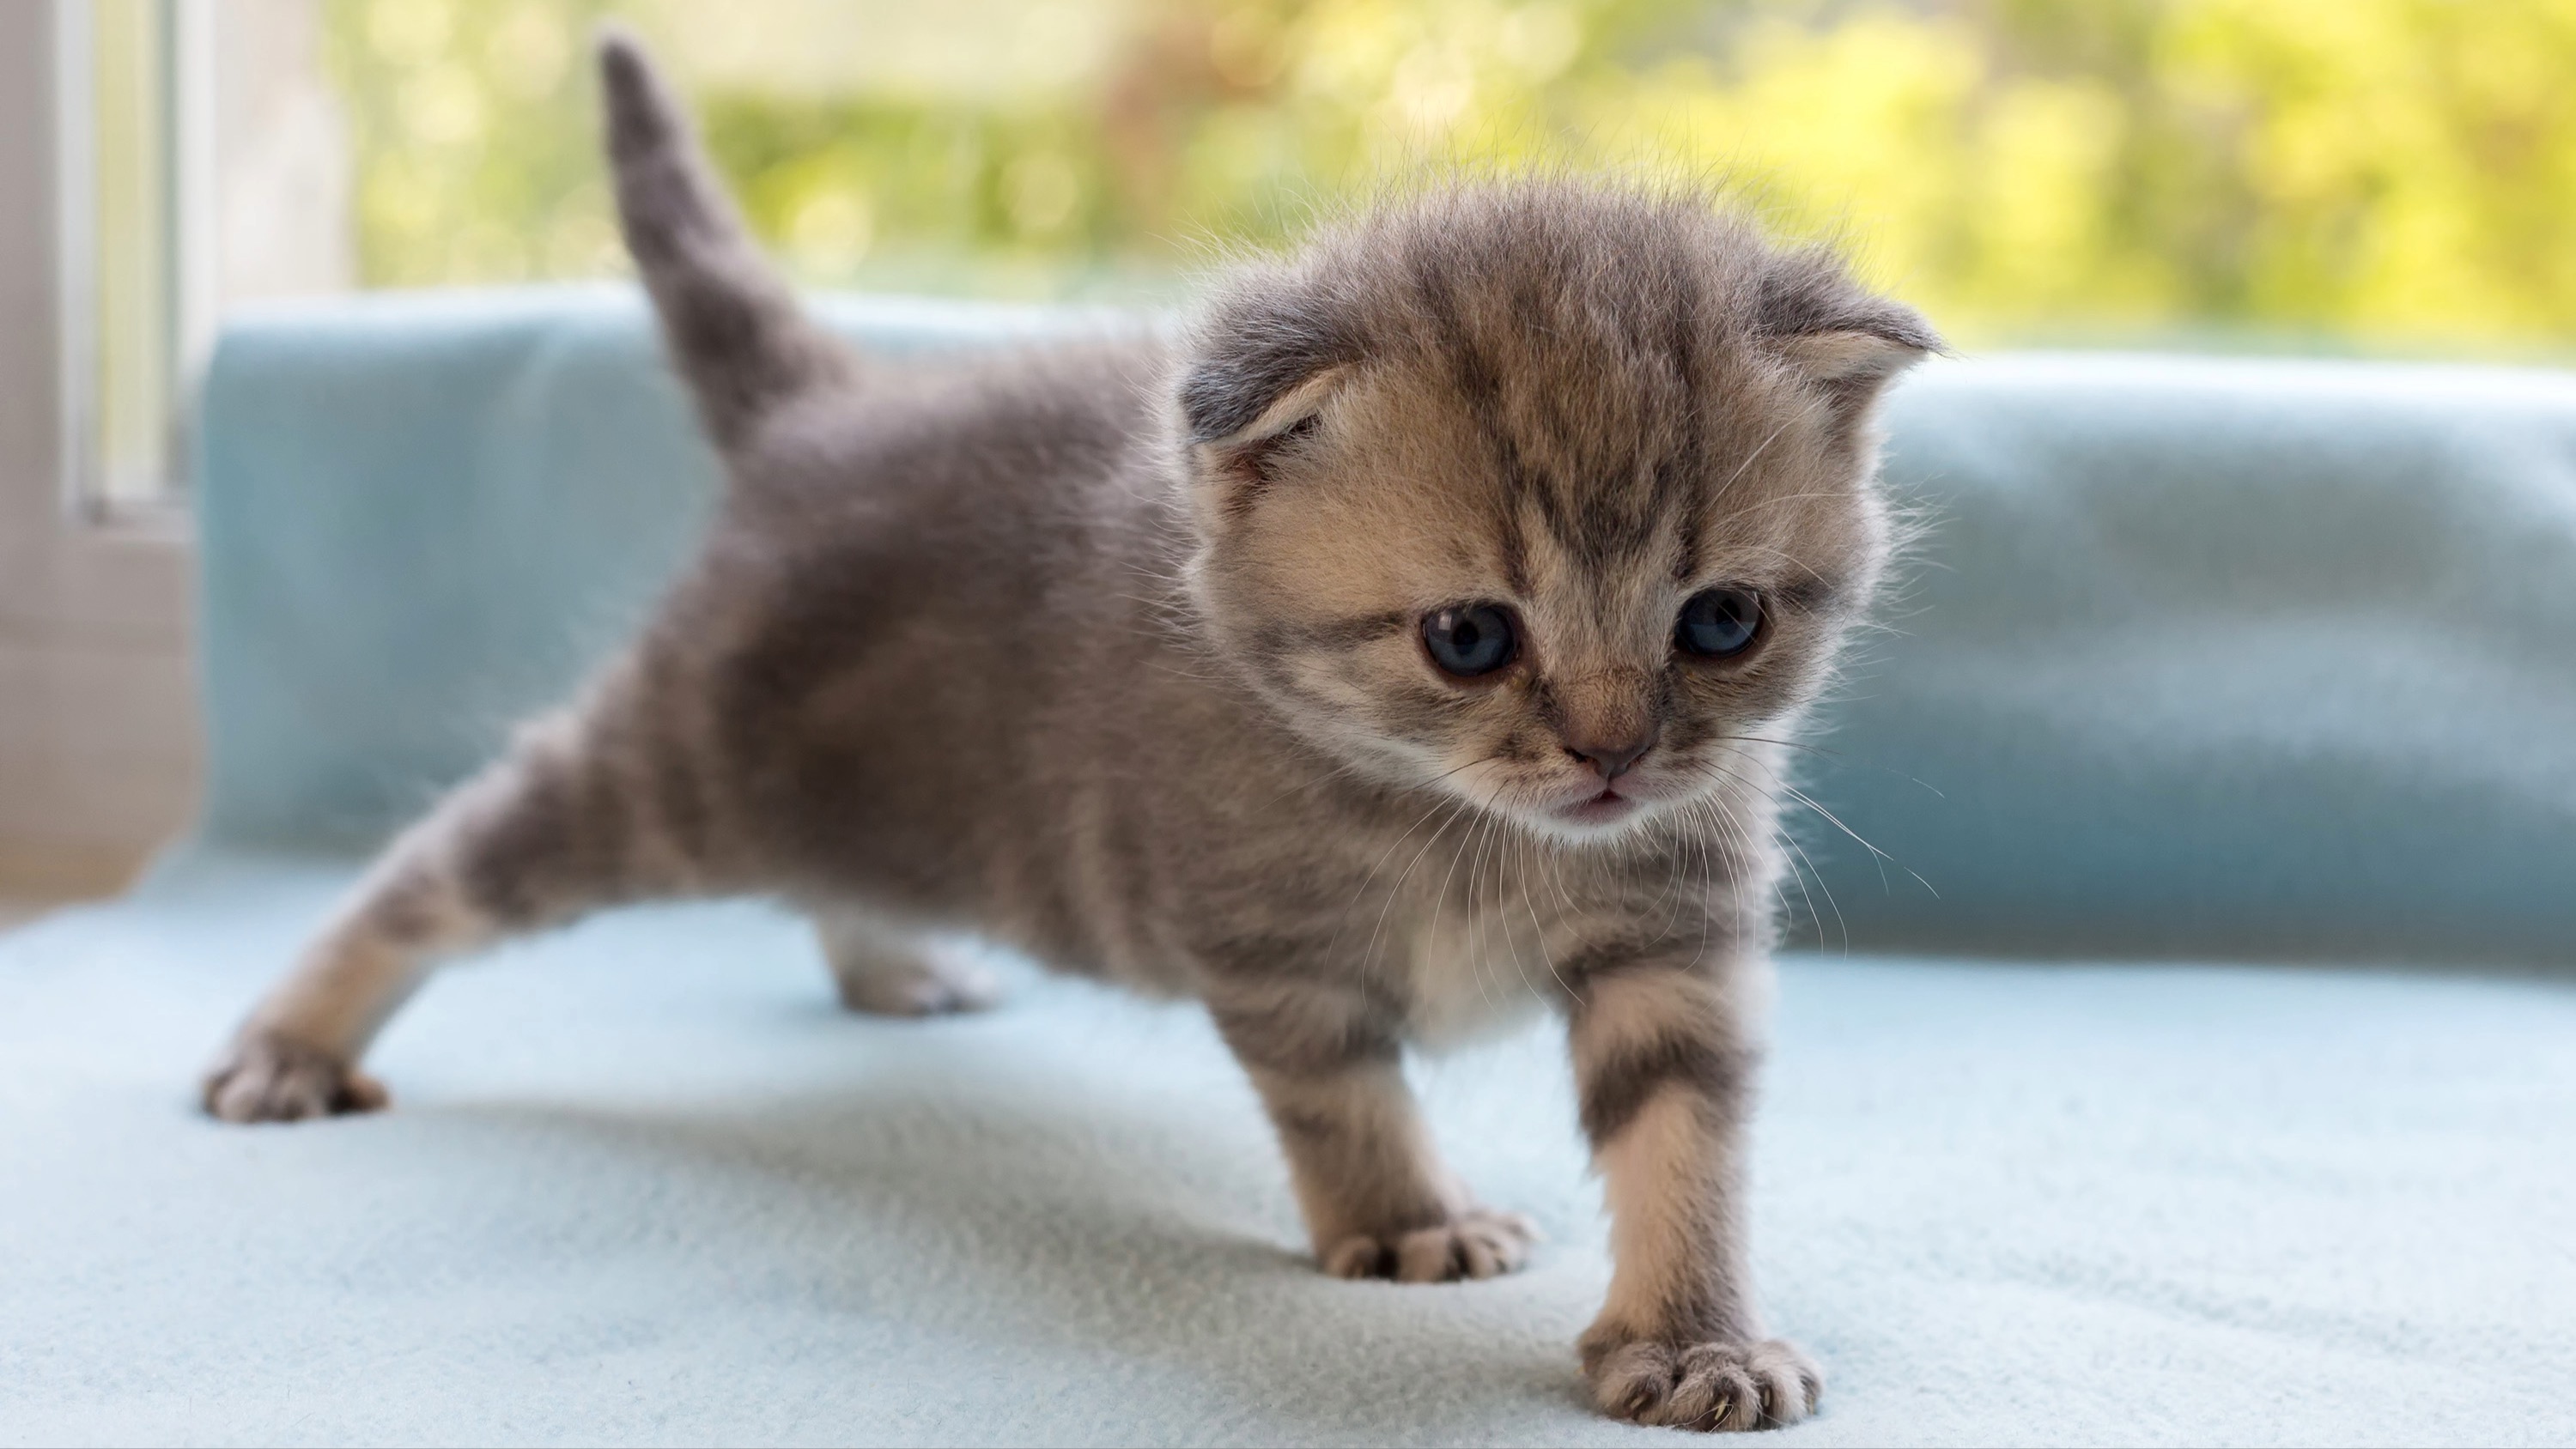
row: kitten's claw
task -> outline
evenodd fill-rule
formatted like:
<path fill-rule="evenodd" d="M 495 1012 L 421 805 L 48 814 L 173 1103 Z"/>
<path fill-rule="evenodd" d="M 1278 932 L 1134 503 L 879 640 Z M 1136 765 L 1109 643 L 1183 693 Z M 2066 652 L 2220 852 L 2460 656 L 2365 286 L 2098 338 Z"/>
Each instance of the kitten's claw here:
<path fill-rule="evenodd" d="M 1353 1235 L 1336 1242 L 1321 1256 L 1322 1266 L 1330 1275 L 1344 1279 L 1385 1278 L 1411 1283 L 1482 1279 L 1516 1271 L 1526 1264 L 1539 1236 L 1534 1224 L 1523 1215 L 1473 1207 L 1446 1224 L 1387 1235 Z"/>
<path fill-rule="evenodd" d="M 1796 1424 L 1814 1411 L 1823 1390 L 1822 1373 L 1799 1349 L 1784 1340 L 1702 1341 L 1643 1339 L 1602 1342 L 1588 1335 L 1584 1347 L 1585 1371 L 1597 1404 L 1607 1415 L 1639 1423 L 1705 1431 L 1741 1431 Z"/>
<path fill-rule="evenodd" d="M 383 1109 L 390 1099 L 381 1084 L 331 1053 L 257 1027 L 246 1027 L 202 1082 L 202 1102 L 207 1113 L 232 1123 L 283 1121 Z"/>

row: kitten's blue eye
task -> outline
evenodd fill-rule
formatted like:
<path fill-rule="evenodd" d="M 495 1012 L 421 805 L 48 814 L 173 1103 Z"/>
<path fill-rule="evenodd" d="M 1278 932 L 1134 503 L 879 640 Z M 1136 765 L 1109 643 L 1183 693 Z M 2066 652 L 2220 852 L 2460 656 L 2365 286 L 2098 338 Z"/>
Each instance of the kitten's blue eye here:
<path fill-rule="evenodd" d="M 1437 666 L 1455 677 L 1473 677 L 1488 674 L 1509 664 L 1517 652 L 1517 639 L 1510 614 L 1501 607 L 1490 604 L 1468 604 L 1436 610 L 1424 616 L 1422 628 L 1426 648 Z"/>
<path fill-rule="evenodd" d="M 1675 633 L 1677 647 L 1688 653 L 1713 659 L 1739 655 L 1753 642 L 1761 623 L 1761 605 L 1757 594 L 1740 588 L 1713 588 L 1689 598 L 1678 617 Z"/>

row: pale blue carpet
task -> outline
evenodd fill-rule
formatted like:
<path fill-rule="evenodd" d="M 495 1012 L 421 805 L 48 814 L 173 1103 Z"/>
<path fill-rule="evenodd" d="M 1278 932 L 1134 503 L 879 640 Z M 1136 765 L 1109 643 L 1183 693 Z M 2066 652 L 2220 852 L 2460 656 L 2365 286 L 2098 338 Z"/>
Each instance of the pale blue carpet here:
<path fill-rule="evenodd" d="M 45 922 L 0 945 L 0 1438 L 15 1442 L 1679 1443 L 1588 1414 L 1569 1346 L 1603 1293 L 1608 1264 L 1554 1039 L 1535 1033 L 1437 1066 L 1424 1076 L 1443 1143 L 1484 1195 L 1535 1215 L 1551 1238 L 1528 1273 L 1438 1288 L 1336 1282 L 1307 1265 L 1281 1165 L 1250 1093 L 1198 1013 L 1046 981 L 986 1018 L 908 1025 L 843 1015 L 794 924 L 755 908 L 670 908 L 621 916 L 444 976 L 391 1031 L 378 1060 L 399 1098 L 387 1115 L 248 1131 L 197 1117 L 188 1074 L 321 908 L 340 871 L 235 858 L 182 867 L 135 902 Z M 2282 970 L 1990 965 L 1801 956 L 1784 967 L 1778 1049 L 1759 1137 L 1758 1264 L 1777 1326 L 1805 1340 L 1832 1375 L 1825 1413 L 1784 1443 L 2570 1443 L 2576 1430 L 2576 988 L 2563 984 Z"/>

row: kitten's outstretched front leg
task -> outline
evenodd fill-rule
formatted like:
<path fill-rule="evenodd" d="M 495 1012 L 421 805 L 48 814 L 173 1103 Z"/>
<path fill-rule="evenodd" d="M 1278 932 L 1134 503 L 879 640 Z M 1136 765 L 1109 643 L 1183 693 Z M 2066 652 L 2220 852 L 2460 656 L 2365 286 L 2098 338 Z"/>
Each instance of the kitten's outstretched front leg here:
<path fill-rule="evenodd" d="M 1425 1282 L 1496 1276 L 1523 1267 L 1538 1236 L 1526 1217 L 1478 1207 L 1438 1159 L 1401 1069 L 1399 1043 L 1390 1029 L 1372 1020 L 1368 1003 L 1328 991 L 1291 989 L 1211 1002 L 1219 1028 L 1258 1088 L 1281 1140 L 1319 1264 L 1333 1276 Z"/>
<path fill-rule="evenodd" d="M 1612 1217 L 1613 1276 L 1606 1304 L 1580 1342 L 1585 1372 L 1604 1412 L 1638 1422 L 1701 1429 L 1742 1430 L 1797 1422 L 1813 1410 L 1823 1387 L 1820 1372 L 1793 1344 L 1765 1337 L 1752 1297 L 1746 1255 L 1743 1153 L 1756 1051 L 1720 980 L 1689 965 L 1648 960 L 1611 960 L 1579 978 L 1570 1031 L 1584 1129 L 1590 1139 Z"/>
<path fill-rule="evenodd" d="M 501 928 L 415 831 L 378 863 L 280 983 L 254 1009 L 202 1083 L 206 1111 L 231 1122 L 284 1121 L 379 1109 L 388 1101 L 383 1088 L 356 1068 L 368 1043 L 440 958 L 480 945 Z"/>
<path fill-rule="evenodd" d="M 511 754 L 454 792 L 389 847 L 286 977 L 253 1010 L 202 1084 L 204 1108 L 228 1122 L 286 1121 L 382 1107 L 387 1094 L 356 1066 L 370 1040 L 438 962 L 507 935 L 559 924 L 598 906 L 647 895 L 683 893 L 700 884 L 698 845 L 689 831 L 674 829 L 668 793 L 680 778 L 620 734 L 620 716 L 559 718 L 526 729 Z"/>

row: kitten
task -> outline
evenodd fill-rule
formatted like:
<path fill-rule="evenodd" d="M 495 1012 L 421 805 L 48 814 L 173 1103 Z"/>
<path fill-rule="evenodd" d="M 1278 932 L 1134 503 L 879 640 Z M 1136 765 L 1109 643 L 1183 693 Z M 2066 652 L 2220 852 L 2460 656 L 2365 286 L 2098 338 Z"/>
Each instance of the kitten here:
<path fill-rule="evenodd" d="M 1519 1006 L 1561 1010 L 1613 1225 L 1614 1278 L 1580 1356 L 1601 1408 L 1642 1422 L 1735 1430 L 1797 1421 L 1815 1407 L 1818 1370 L 1761 1326 L 1746 1276 L 1743 1156 L 1779 856 L 1769 779 L 1885 565 L 1890 524 L 1874 489 L 1873 404 L 1889 377 L 1939 343 L 1916 313 L 1861 291 L 1826 254 L 1779 251 L 1702 200 L 1556 182 L 1459 186 L 1329 229 L 1297 260 L 1241 270 L 1186 339 L 1046 347 L 939 368 L 877 365 L 814 327 L 755 251 L 641 52 L 616 36 L 602 45 L 610 147 L 626 237 L 730 484 L 706 549 L 629 652 L 393 843 L 204 1083 L 206 1107 L 226 1121 L 286 1120 L 384 1105 L 358 1056 L 437 960 L 625 900 L 760 892 L 806 910 L 849 1004 L 911 1014 L 982 1004 L 990 983 L 915 944 L 925 929 L 969 927 L 1065 970 L 1203 999 L 1275 1122 L 1320 1265 L 1341 1277 L 1480 1278 L 1521 1267 L 1534 1243 L 1526 1220 L 1478 1205 L 1434 1153 L 1399 1066 L 1404 1047 L 1475 1032 Z"/>

